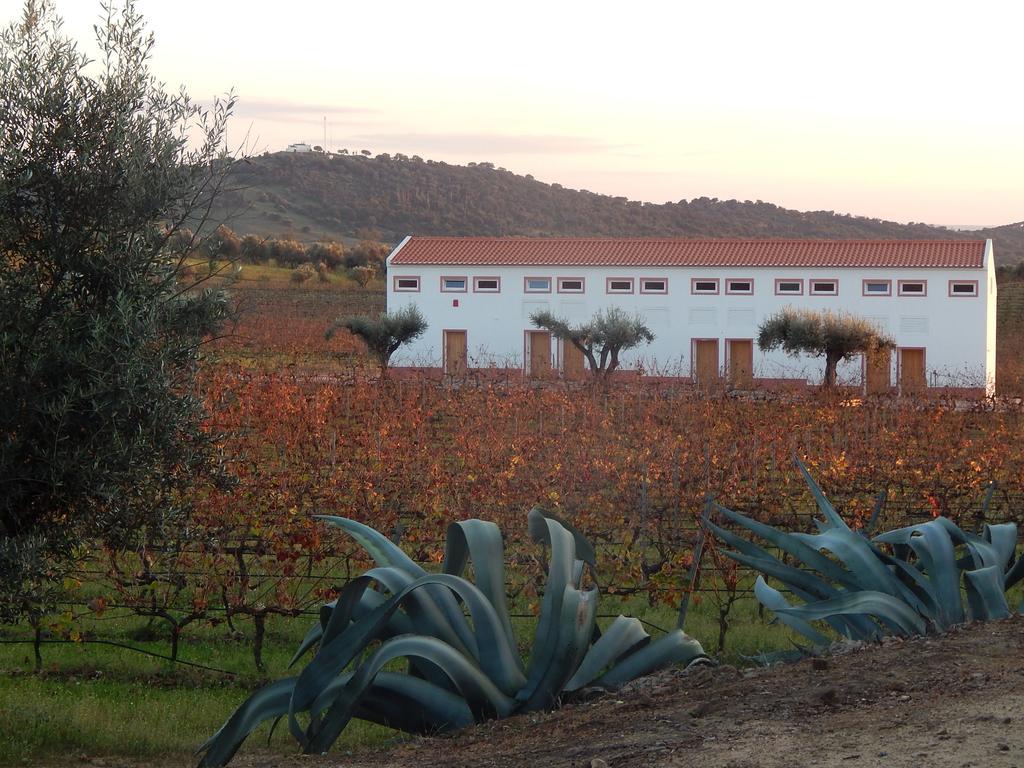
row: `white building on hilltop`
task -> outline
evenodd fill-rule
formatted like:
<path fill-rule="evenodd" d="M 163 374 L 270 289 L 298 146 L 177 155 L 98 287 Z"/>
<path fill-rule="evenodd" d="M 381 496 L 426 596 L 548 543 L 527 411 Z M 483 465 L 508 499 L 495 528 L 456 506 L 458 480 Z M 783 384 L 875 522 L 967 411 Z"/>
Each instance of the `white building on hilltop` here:
<path fill-rule="evenodd" d="M 394 355 L 395 366 L 430 368 L 456 374 L 469 369 L 514 368 L 530 376 L 560 375 L 570 378 L 583 374 L 583 357 L 569 344 L 563 345 L 530 324 L 530 314 L 545 309 L 573 321 L 588 319 L 599 309 L 614 306 L 642 315 L 656 337 L 654 342 L 623 354 L 622 365 L 648 375 L 686 377 L 701 383 L 724 379 L 739 388 L 821 382 L 825 363 L 821 358 L 793 358 L 780 351 L 763 353 L 755 345 L 759 323 L 785 306 L 844 311 L 867 318 L 897 340 L 895 352 L 839 365 L 839 383 L 864 387 L 870 393 L 941 388 L 994 392 L 996 340 L 996 284 L 991 240 L 902 241 L 582 239 L 407 237 L 387 258 L 387 306 L 390 311 L 415 303 L 430 324 L 426 334 Z"/>

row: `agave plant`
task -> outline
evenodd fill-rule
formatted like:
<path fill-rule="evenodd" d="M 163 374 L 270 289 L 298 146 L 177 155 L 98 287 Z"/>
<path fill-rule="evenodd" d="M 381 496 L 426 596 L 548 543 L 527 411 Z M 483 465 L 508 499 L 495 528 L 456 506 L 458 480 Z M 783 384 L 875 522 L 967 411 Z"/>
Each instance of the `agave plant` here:
<path fill-rule="evenodd" d="M 551 547 L 548 577 L 528 664 L 520 658 L 505 598 L 503 544 L 497 525 L 479 519 L 453 523 L 448 530 L 442 574 L 428 574 L 391 541 L 368 526 L 340 517 L 320 518 L 350 534 L 378 565 L 344 586 L 336 600 L 322 607 L 319 619 L 298 647 L 292 665 L 316 645 L 319 649 L 299 675 L 275 682 L 251 696 L 198 751 L 203 753 L 201 766 L 225 766 L 247 736 L 262 722 L 286 717 L 290 731 L 306 753 L 325 753 L 354 716 L 409 732 L 429 734 L 454 730 L 487 719 L 554 707 L 565 696 L 588 686 L 613 688 L 665 665 L 708 660 L 699 643 L 678 629 L 652 641 L 637 619 L 618 616 L 602 635 L 595 624 L 598 590 L 594 585 L 595 550 L 574 527 L 534 508 L 527 517 L 531 537 Z M 401 657 L 407 660 L 407 672 L 384 671 L 385 666 Z M 471 560 L 476 583 L 462 576 Z"/>
<path fill-rule="evenodd" d="M 838 634 L 854 639 L 873 641 L 885 635 L 909 636 L 942 631 L 963 621 L 1005 618 L 1011 613 L 1005 592 L 1024 577 L 1024 558 L 1016 559 L 1017 524 L 985 525 L 980 536 L 965 532 L 944 516 L 872 537 L 850 528 L 833 507 L 802 463 L 797 462 L 825 520 L 814 519 L 819 533 L 787 533 L 717 505 L 719 514 L 762 539 L 785 556 L 780 559 L 763 547 L 710 522 L 712 533 L 734 549 L 724 554 L 760 573 L 755 584 L 755 597 L 781 621 L 821 648 L 830 640 L 809 622 L 824 619 Z M 767 584 L 766 576 L 776 580 L 804 604 L 791 604 L 781 592 Z M 984 503 L 987 510 L 991 490 Z"/>

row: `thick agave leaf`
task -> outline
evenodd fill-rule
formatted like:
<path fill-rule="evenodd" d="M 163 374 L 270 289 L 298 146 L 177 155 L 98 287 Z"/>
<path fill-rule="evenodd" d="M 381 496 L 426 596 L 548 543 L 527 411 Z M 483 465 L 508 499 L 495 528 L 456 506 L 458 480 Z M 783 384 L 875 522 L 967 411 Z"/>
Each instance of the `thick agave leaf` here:
<path fill-rule="evenodd" d="M 480 520 L 467 520 L 453 523 L 448 527 L 443 572 L 461 577 L 468 561 L 473 563 L 475 584 L 491 603 L 501 621 L 508 645 L 515 649 L 516 641 L 507 605 L 505 591 L 503 544 L 500 529 L 492 522 Z M 521 659 L 516 653 L 515 658 L 517 666 L 522 671 Z"/>
<path fill-rule="evenodd" d="M 1005 572 L 1014 558 L 1018 537 L 1017 525 L 1013 522 L 992 525 L 986 523 L 983 529 L 983 537 L 993 548 L 997 552 L 998 562 L 989 564 L 998 566 L 1001 572 Z"/>
<path fill-rule="evenodd" d="M 858 589 L 871 589 L 891 594 L 896 590 L 895 581 L 876 551 L 864 537 L 849 529 L 832 528 L 813 535 L 797 532 L 790 534 L 812 549 L 831 552 L 845 567 L 848 575 Z"/>
<path fill-rule="evenodd" d="M 754 588 L 755 596 L 762 605 L 777 614 L 777 620 L 806 637 L 817 647 L 824 647 L 829 645 L 829 639 L 801 618 L 785 613 L 784 609 L 792 607 L 780 592 L 768 585 L 763 576 L 759 575 L 756 580 Z"/>
<path fill-rule="evenodd" d="M 561 629 L 562 603 L 568 587 L 572 586 L 573 566 L 576 559 L 574 536 L 560 524 L 543 516 L 536 508 L 528 514 L 531 535 L 549 544 L 551 549 L 548 576 L 527 672 L 527 683 L 516 696 L 519 701 L 529 700 L 547 675 L 555 653 Z"/>
<path fill-rule="evenodd" d="M 526 680 L 516 648 L 506 634 L 504 624 L 487 596 L 473 584 L 460 577 L 447 574 L 436 574 L 421 578 L 405 589 L 405 596 L 398 596 L 398 602 L 402 603 L 411 597 L 415 591 L 424 590 L 431 585 L 440 585 L 449 589 L 459 597 L 468 608 L 471 615 L 476 646 L 479 650 L 476 659 L 484 673 L 506 694 L 511 695 L 521 689 Z"/>
<path fill-rule="evenodd" d="M 965 572 L 965 586 L 972 620 L 990 620 L 1006 618 L 1011 614 L 1004 589 L 1004 580 L 1000 569 L 995 565 Z"/>
<path fill-rule="evenodd" d="M 826 599 L 841 594 L 838 590 L 825 581 L 813 574 L 785 564 L 775 558 L 757 557 L 747 555 L 741 552 L 726 551 L 724 554 L 742 564 L 776 579 L 786 585 L 794 594 L 798 590 L 809 595 L 814 599 Z"/>
<path fill-rule="evenodd" d="M 474 723 L 473 715 L 463 698 L 421 679 L 402 674 L 380 672 L 356 712 L 357 717 L 408 732 L 435 733 L 463 728 Z M 226 765 L 247 737 L 261 724 L 286 714 L 295 678 L 288 678 L 267 686 L 249 698 L 210 739 L 196 751 L 205 753 L 200 764 L 201 768 Z M 327 702 L 352 678 L 352 672 L 332 679 L 323 696 Z"/>
<path fill-rule="evenodd" d="M 681 630 L 675 629 L 623 658 L 594 683 L 599 687 L 616 688 L 636 678 L 668 665 L 673 664 L 689 665 L 697 660 L 709 660 L 700 643 Z"/>
<path fill-rule="evenodd" d="M 424 575 L 425 571 L 417 564 L 397 545 L 385 536 L 371 527 L 350 519 L 336 516 L 320 515 L 314 517 L 345 531 L 362 546 L 378 565 L 399 568 L 407 572 L 415 578 Z"/>
<path fill-rule="evenodd" d="M 321 606 L 319 622 L 312 625 L 287 666 L 292 666 L 307 652 L 319 642 L 328 642 L 345 628 L 338 623 L 332 625 L 330 621 L 337 602 L 336 600 Z M 367 588 L 353 612 L 353 620 L 358 619 L 370 613 L 384 603 L 387 598 L 371 588 Z M 382 636 L 384 638 L 402 634 L 414 633 L 415 629 L 408 616 L 397 611 L 392 615 Z M 325 636 L 324 629 L 331 626 L 331 632 Z"/>
<path fill-rule="evenodd" d="M 553 521 L 566 530 L 572 535 L 575 547 L 575 557 L 596 569 L 596 552 L 589 541 L 575 526 L 560 517 L 549 512 L 540 507 L 534 507 L 528 514 L 528 531 L 535 541 L 548 541 L 548 527 L 541 524 L 541 520 Z"/>
<path fill-rule="evenodd" d="M 837 597 L 811 604 L 778 609 L 777 613 L 785 613 L 810 621 L 838 614 L 865 614 L 874 616 L 900 631 L 904 635 L 923 635 L 927 629 L 922 617 L 900 600 L 882 592 L 866 590 L 864 591 L 845 593 Z"/>
<path fill-rule="evenodd" d="M 756 545 L 710 522 L 709 528 L 720 538 L 738 551 L 725 551 L 724 554 L 734 560 L 781 582 L 796 596 L 808 602 L 825 599 L 839 595 L 839 591 L 828 582 L 809 572 L 786 564 Z M 841 635 L 855 639 L 869 641 L 875 639 L 879 635 L 877 625 L 865 616 L 850 615 L 829 617 L 825 620 Z"/>
<path fill-rule="evenodd" d="M 633 617 L 619 615 L 596 642 L 590 648 L 572 678 L 565 684 L 566 692 L 574 692 L 590 684 L 600 676 L 602 672 L 616 661 L 650 641 L 650 637 L 639 620 Z"/>
<path fill-rule="evenodd" d="M 796 463 L 809 487 L 818 507 L 825 517 L 824 525 L 818 522 L 820 529 L 825 530 L 831 529 L 844 530 L 851 530 L 824 494 L 801 460 L 797 458 Z"/>
<path fill-rule="evenodd" d="M 378 639 L 395 611 L 416 599 L 416 595 L 437 584 L 455 592 L 468 606 L 473 619 L 476 644 L 482 651 L 479 663 L 483 671 L 501 691 L 511 696 L 524 685 L 525 679 L 513 646 L 509 645 L 500 620 L 486 596 L 467 580 L 447 574 L 436 574 L 422 577 L 408 584 L 395 593 L 392 598 L 364 618 L 353 623 L 337 638 L 325 644 L 299 677 L 289 711 L 289 727 L 301 744 L 305 737 L 295 715 L 305 710 L 318 711 L 314 702 L 320 699 L 334 676 L 341 672 L 372 640 Z M 345 587 L 340 603 L 352 604 L 354 594 L 374 578 L 375 569 Z M 431 677 L 436 684 L 438 671 L 430 665 Z M 438 638 L 465 656 L 465 650 Z M 412 654 L 413 661 L 420 657 Z"/>
<path fill-rule="evenodd" d="M 298 660 L 321 640 L 323 636 L 323 625 L 318 622 L 312 625 L 296 650 L 288 665 L 289 668 L 295 664 Z"/>
<path fill-rule="evenodd" d="M 936 602 L 937 612 L 933 617 L 939 629 L 945 629 L 964 620 L 960 583 L 960 571 L 957 560 L 954 542 L 949 528 L 939 518 L 927 522 L 877 536 L 875 540 L 882 543 L 900 542 L 909 545 L 917 557 L 922 570 L 928 577 Z"/>
<path fill-rule="evenodd" d="M 553 642 L 545 651 L 535 668 L 531 662 L 531 672 L 540 669 L 541 673 L 527 695 L 521 691 L 517 698 L 521 703 L 521 710 L 526 711 L 548 709 L 557 704 L 560 694 L 579 666 L 587 651 L 594 632 L 598 592 L 595 588 L 583 592 L 571 584 L 565 587 Z"/>
<path fill-rule="evenodd" d="M 292 691 L 297 678 L 289 677 L 275 682 L 261 689 L 249 697 L 229 718 L 198 750 L 203 756 L 199 764 L 200 768 L 214 768 L 226 765 L 247 737 L 263 722 L 286 714 Z"/>
<path fill-rule="evenodd" d="M 479 650 L 460 608 L 454 621 L 439 607 L 437 598 L 439 591 L 432 581 L 426 589 L 407 590 L 411 585 L 426 577 L 426 573 L 414 578 L 407 573 L 396 568 L 379 567 L 366 572 L 365 576 L 374 579 L 383 585 L 393 596 L 403 592 L 409 596 L 404 603 L 403 608 L 414 626 L 415 633 L 436 637 L 465 653 L 477 657 Z M 455 602 L 454 598 L 448 592 L 446 601 Z M 466 632 L 458 631 L 461 626 Z"/>
<path fill-rule="evenodd" d="M 880 551 L 879 555 L 884 563 L 893 569 L 894 575 L 898 578 L 902 578 L 903 583 L 919 598 L 922 604 L 917 608 L 923 615 L 937 625 L 937 617 L 939 613 L 939 599 L 935 593 L 932 583 L 922 571 L 904 559 L 892 556 Z"/>
<path fill-rule="evenodd" d="M 347 518 L 332 516 L 315 516 L 343 530 L 350 535 L 366 550 L 379 566 L 394 568 L 405 572 L 415 579 L 427 573 L 393 542 L 385 536 L 370 527 Z M 459 636 L 461 643 L 469 649 L 473 641 L 461 609 L 448 590 L 435 588 L 427 591 L 447 619 L 449 625 Z"/>
<path fill-rule="evenodd" d="M 422 679 L 403 674 L 381 671 L 376 676 L 372 685 L 364 694 L 354 716 L 409 733 L 431 734 L 452 731 L 472 725 L 475 720 L 467 703 L 461 696 Z M 314 710 L 319 711 L 325 708 L 337 695 L 340 690 L 352 677 L 350 673 L 334 679 L 320 700 L 314 703 Z"/>
<path fill-rule="evenodd" d="M 432 637 L 408 635 L 393 638 L 383 643 L 377 651 L 361 665 L 349 681 L 341 686 L 325 716 L 311 723 L 304 750 L 309 753 L 324 753 L 331 746 L 354 715 L 356 707 L 384 665 L 394 659 L 404 657 L 418 657 L 434 665 L 444 672 L 467 703 L 477 720 L 495 716 L 506 717 L 516 708 L 514 700 L 504 695 L 471 660 L 450 646 Z"/>
<path fill-rule="evenodd" d="M 1004 588 L 1007 590 L 1014 586 L 1024 578 L 1024 555 L 1014 563 L 1006 573 L 1004 579 Z M 1023 608 L 1020 612 L 1024 612 Z"/>
<path fill-rule="evenodd" d="M 716 504 L 716 509 L 727 518 L 796 558 L 806 566 L 815 570 L 830 581 L 852 588 L 856 587 L 856 582 L 846 570 L 816 549 L 810 546 L 791 534 L 777 529 Z"/>

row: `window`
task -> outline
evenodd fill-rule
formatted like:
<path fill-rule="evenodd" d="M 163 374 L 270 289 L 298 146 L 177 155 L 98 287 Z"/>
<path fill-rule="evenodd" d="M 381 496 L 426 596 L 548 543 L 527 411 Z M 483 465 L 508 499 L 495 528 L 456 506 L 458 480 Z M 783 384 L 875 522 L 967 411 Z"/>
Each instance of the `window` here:
<path fill-rule="evenodd" d="M 775 279 L 775 295 L 803 295 L 803 279 Z"/>
<path fill-rule="evenodd" d="M 949 283 L 949 295 L 957 297 L 974 297 L 978 296 L 978 281 L 974 280 L 951 280 Z"/>
<path fill-rule="evenodd" d="M 547 277 L 526 277 L 524 280 L 524 292 L 529 293 L 551 293 L 551 278 Z"/>
<path fill-rule="evenodd" d="M 500 277 L 474 277 L 473 282 L 473 288 L 474 292 L 486 292 L 495 293 L 500 292 Z"/>
<path fill-rule="evenodd" d="M 445 276 L 441 278 L 441 292 L 466 292 L 468 282 L 466 277 L 449 277 Z"/>
<path fill-rule="evenodd" d="M 809 282 L 809 293 L 812 295 L 838 295 L 838 281 L 834 279 L 811 279 Z"/>
<path fill-rule="evenodd" d="M 866 280 L 863 281 L 863 296 L 891 296 L 891 280 Z"/>
<path fill-rule="evenodd" d="M 748 295 L 753 294 L 753 279 L 733 279 L 731 278 L 726 280 L 726 294 Z"/>
<path fill-rule="evenodd" d="M 393 282 L 393 290 L 396 292 L 416 292 L 420 291 L 420 278 L 417 276 L 395 276 Z"/>
<path fill-rule="evenodd" d="M 634 282 L 633 278 L 607 278 L 606 283 L 606 293 L 634 293 Z"/>
<path fill-rule="evenodd" d="M 716 278 L 691 278 L 691 294 L 719 294 L 719 280 Z"/>
<path fill-rule="evenodd" d="M 667 294 L 667 279 L 661 278 L 642 278 L 640 290 L 641 293 L 648 293 Z"/>
<path fill-rule="evenodd" d="M 560 278 L 558 280 L 558 292 L 563 293 L 584 293 L 584 278 Z"/>
<path fill-rule="evenodd" d="M 924 280 L 898 280 L 898 295 L 903 296 L 927 296 L 927 282 Z"/>

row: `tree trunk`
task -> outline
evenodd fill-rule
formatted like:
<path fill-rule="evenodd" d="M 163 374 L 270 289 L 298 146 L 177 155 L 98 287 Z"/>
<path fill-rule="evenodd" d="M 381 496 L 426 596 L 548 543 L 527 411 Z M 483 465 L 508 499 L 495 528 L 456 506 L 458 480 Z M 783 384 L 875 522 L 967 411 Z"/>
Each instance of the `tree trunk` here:
<path fill-rule="evenodd" d="M 836 384 L 837 370 L 838 362 L 842 359 L 841 355 L 830 353 L 826 353 L 826 366 L 823 387 L 827 389 L 833 388 Z"/>
<path fill-rule="evenodd" d="M 253 643 L 253 656 L 255 665 L 258 671 L 262 673 L 266 673 L 266 668 L 262 658 L 262 650 L 265 633 L 265 614 L 261 613 L 257 613 L 253 615 L 255 629 Z"/>
<path fill-rule="evenodd" d="M 43 661 L 41 653 L 42 635 L 42 627 L 40 619 L 36 618 L 29 619 L 33 629 L 33 639 L 34 661 L 35 662 L 34 671 L 39 673 L 42 669 Z"/>

